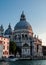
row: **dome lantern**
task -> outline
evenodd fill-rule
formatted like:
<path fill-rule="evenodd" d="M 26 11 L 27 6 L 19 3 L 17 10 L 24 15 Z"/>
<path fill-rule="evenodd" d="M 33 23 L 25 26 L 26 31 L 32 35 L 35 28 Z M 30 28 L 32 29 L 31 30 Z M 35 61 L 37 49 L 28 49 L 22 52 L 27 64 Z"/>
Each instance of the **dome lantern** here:
<path fill-rule="evenodd" d="M 23 10 L 20 18 L 20 21 L 25 20 L 26 20 L 24 13 L 24 12 Z"/>
<path fill-rule="evenodd" d="M 11 29 L 11 26 L 9 22 L 8 29 Z"/>

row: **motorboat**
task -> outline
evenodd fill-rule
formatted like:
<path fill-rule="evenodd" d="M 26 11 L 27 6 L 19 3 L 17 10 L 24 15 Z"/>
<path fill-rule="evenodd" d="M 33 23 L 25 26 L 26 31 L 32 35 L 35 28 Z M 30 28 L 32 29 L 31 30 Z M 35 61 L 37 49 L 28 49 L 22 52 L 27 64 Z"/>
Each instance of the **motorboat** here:
<path fill-rule="evenodd" d="M 15 61 L 20 59 L 18 58 L 17 58 L 14 56 L 9 56 L 8 58 L 4 58 L 3 61 L 9 62 L 10 61 Z"/>
<path fill-rule="evenodd" d="M 10 61 L 15 61 L 19 59 L 14 56 L 9 56 L 8 59 Z"/>

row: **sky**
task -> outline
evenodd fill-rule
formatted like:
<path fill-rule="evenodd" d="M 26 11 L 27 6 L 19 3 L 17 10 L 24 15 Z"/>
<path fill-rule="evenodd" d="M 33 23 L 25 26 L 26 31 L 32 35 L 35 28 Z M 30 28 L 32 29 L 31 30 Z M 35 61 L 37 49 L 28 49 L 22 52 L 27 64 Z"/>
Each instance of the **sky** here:
<path fill-rule="evenodd" d="M 14 29 L 14 25 L 15 26 L 17 22 L 19 22 L 22 11 L 24 11 L 25 17 L 26 15 L 26 20 L 29 22 L 32 27 L 34 34 L 35 36 L 35 34 L 38 35 L 39 38 L 41 38 L 43 43 L 41 44 L 46 45 L 46 0 L 0 0 L 0 25 L 3 24 L 5 30 L 6 30 L 10 22 L 12 29 Z"/>

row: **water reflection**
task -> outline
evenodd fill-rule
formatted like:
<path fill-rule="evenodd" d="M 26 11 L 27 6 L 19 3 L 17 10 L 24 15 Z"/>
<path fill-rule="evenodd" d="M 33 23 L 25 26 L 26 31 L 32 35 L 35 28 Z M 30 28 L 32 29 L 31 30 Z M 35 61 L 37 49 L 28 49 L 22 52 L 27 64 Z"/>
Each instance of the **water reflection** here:
<path fill-rule="evenodd" d="M 20 61 L 10 62 L 0 62 L 0 65 L 46 65 L 46 60 L 30 60 L 26 61 L 28 60 L 22 60 L 24 61 Z"/>
<path fill-rule="evenodd" d="M 10 65 L 9 62 L 2 62 L 2 65 Z"/>

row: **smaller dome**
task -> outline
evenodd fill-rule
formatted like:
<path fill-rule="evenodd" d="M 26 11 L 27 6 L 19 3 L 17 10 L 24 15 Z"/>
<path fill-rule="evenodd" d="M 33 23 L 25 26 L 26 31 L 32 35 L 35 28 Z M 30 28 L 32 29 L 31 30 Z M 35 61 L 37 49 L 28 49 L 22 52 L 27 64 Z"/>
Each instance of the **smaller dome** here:
<path fill-rule="evenodd" d="M 12 29 L 10 23 L 8 27 L 6 30 L 4 35 L 11 35 L 12 33 Z"/>

